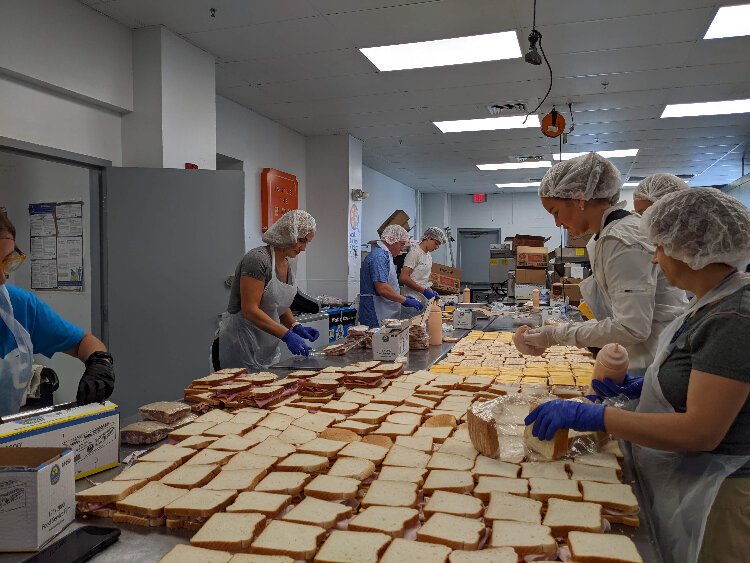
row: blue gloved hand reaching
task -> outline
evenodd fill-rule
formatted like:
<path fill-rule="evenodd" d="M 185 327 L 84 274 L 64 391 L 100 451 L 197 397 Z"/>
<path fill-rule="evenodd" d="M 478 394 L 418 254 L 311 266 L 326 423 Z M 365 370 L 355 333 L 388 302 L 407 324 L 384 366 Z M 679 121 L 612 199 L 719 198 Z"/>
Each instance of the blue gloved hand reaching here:
<path fill-rule="evenodd" d="M 420 311 L 424 309 L 424 305 L 420 301 L 413 297 L 407 296 L 402 304 L 405 307 L 414 308 Z"/>
<path fill-rule="evenodd" d="M 439 294 L 435 291 L 428 287 L 427 289 L 426 287 L 422 293 L 425 298 L 429 299 L 438 298 Z"/>
<path fill-rule="evenodd" d="M 534 424 L 532 435 L 542 440 L 552 440 L 556 431 L 563 428 L 569 428 L 579 431 L 606 431 L 604 423 L 604 416 L 605 406 L 588 404 L 575 401 L 559 400 L 554 400 L 542 404 L 529 414 L 524 421 L 526 425 Z"/>
<path fill-rule="evenodd" d="M 292 331 L 297 335 L 311 342 L 315 342 L 318 338 L 320 333 L 316 328 L 302 326 L 301 324 L 297 324 L 293 326 Z"/>
<path fill-rule="evenodd" d="M 290 352 L 295 355 L 308 356 L 311 349 L 300 336 L 296 334 L 291 330 L 288 330 L 282 338 L 282 340 L 287 346 Z"/>
<path fill-rule="evenodd" d="M 644 381 L 644 376 L 639 376 L 626 374 L 622 385 L 617 385 L 612 379 L 606 378 L 602 381 L 596 380 L 592 380 L 591 385 L 599 397 L 603 399 L 624 395 L 631 399 L 635 399 L 640 398 Z"/>

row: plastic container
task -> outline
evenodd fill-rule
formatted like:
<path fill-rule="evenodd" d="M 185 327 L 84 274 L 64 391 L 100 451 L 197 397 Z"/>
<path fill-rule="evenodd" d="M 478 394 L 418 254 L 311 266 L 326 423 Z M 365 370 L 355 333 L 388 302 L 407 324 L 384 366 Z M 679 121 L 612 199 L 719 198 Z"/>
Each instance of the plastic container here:
<path fill-rule="evenodd" d="M 442 339 L 443 335 L 442 330 L 442 312 L 439 306 L 433 303 L 432 307 L 431 307 L 427 322 L 427 329 L 431 346 L 437 346 L 442 344 Z"/>
<path fill-rule="evenodd" d="M 471 290 L 466 286 L 463 291 L 462 301 L 463 303 L 467 303 L 471 302 Z"/>
<path fill-rule="evenodd" d="M 532 304 L 534 308 L 538 308 L 540 305 L 540 290 L 535 288 L 532 292 Z"/>
<path fill-rule="evenodd" d="M 617 343 L 611 343 L 604 346 L 597 355 L 593 370 L 593 379 L 601 380 L 608 378 L 618 385 L 622 385 L 624 379 L 629 365 L 629 357 L 626 349 Z"/>

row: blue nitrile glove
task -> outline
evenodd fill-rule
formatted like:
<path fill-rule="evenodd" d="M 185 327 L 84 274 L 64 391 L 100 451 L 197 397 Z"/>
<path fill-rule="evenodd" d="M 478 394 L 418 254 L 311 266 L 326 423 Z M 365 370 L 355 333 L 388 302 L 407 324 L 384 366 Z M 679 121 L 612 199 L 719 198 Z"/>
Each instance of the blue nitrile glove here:
<path fill-rule="evenodd" d="M 427 289 L 426 287 L 422 293 L 425 298 L 429 299 L 438 298 L 439 294 L 435 291 L 428 287 Z"/>
<path fill-rule="evenodd" d="M 542 440 L 552 440 L 556 431 L 563 428 L 569 428 L 579 431 L 605 431 L 604 416 L 605 406 L 588 404 L 575 401 L 561 400 L 554 400 L 542 404 L 529 414 L 524 421 L 526 425 L 534 424 L 532 434 Z"/>
<path fill-rule="evenodd" d="M 298 325 L 293 326 L 292 331 L 299 336 L 311 342 L 313 342 L 317 340 L 320 334 L 318 330 L 314 328 L 310 327 L 305 327 L 300 324 L 296 324 Z"/>
<path fill-rule="evenodd" d="M 592 380 L 591 385 L 601 399 L 624 395 L 631 399 L 635 399 L 640 398 L 644 381 L 644 376 L 631 375 L 626 374 L 622 385 L 618 385 L 608 378 L 606 378 L 602 381 L 596 380 Z"/>
<path fill-rule="evenodd" d="M 424 305 L 418 300 L 411 296 L 407 296 L 402 304 L 405 307 L 414 308 L 420 311 L 424 309 Z"/>
<path fill-rule="evenodd" d="M 290 352 L 295 355 L 308 356 L 311 347 L 307 346 L 303 339 L 291 330 L 290 330 L 285 333 L 282 339 L 286 344 Z"/>

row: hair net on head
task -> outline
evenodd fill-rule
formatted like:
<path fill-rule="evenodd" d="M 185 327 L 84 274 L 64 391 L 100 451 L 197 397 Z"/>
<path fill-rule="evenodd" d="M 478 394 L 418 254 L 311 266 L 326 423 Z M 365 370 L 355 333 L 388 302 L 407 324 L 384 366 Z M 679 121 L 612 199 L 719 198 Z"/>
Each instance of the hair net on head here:
<path fill-rule="evenodd" d="M 443 245 L 446 241 L 446 236 L 442 229 L 435 227 L 429 227 L 423 232 L 422 241 L 429 238 Z"/>
<path fill-rule="evenodd" d="M 590 153 L 561 162 L 552 167 L 544 176 L 539 187 L 539 197 L 588 200 L 595 199 L 605 199 L 612 203 L 616 203 L 619 198 L 621 179 L 618 169 L 610 162 L 603 157 L 595 153 Z"/>
<path fill-rule="evenodd" d="M 401 225 L 388 225 L 383 231 L 381 239 L 388 244 L 395 244 L 399 242 L 408 242 L 410 238 L 408 232 Z"/>
<path fill-rule="evenodd" d="M 310 233 L 314 233 L 316 229 L 316 222 L 313 216 L 307 212 L 302 210 L 291 210 L 286 213 L 263 234 L 262 241 L 274 247 L 286 247 L 291 246 L 297 243 L 299 238 L 305 237 Z"/>
<path fill-rule="evenodd" d="M 663 173 L 657 173 L 646 177 L 637 186 L 633 194 L 633 199 L 645 200 L 653 202 L 657 201 L 666 195 L 682 189 L 690 189 L 687 183 L 673 174 Z"/>
<path fill-rule="evenodd" d="M 644 212 L 642 219 L 642 230 L 653 244 L 661 247 L 668 256 L 684 262 L 693 269 L 697 270 L 715 262 L 735 266 L 744 265 L 750 255 L 750 210 L 738 200 L 714 188 L 697 188 L 677 191 L 662 198 Z"/>

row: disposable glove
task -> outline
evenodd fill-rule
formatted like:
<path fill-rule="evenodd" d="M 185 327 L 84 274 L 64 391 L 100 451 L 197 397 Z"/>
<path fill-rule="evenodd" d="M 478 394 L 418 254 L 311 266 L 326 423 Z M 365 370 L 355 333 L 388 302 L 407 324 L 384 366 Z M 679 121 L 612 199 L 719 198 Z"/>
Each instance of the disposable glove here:
<path fill-rule="evenodd" d="M 554 335 L 555 325 L 549 325 L 541 327 L 528 329 L 523 335 L 524 343 L 535 349 L 532 355 L 540 355 L 549 347 L 557 343 L 553 335 Z"/>
<path fill-rule="evenodd" d="M 437 292 L 428 287 L 427 289 L 426 287 L 422 293 L 425 298 L 430 299 L 436 298 L 440 295 Z"/>
<path fill-rule="evenodd" d="M 296 324 L 292 329 L 293 332 L 299 336 L 311 342 L 315 342 L 318 338 L 320 334 L 318 330 L 314 328 L 310 327 L 305 327 L 300 324 Z"/>
<path fill-rule="evenodd" d="M 307 357 L 311 348 L 307 346 L 303 339 L 291 330 L 290 330 L 285 333 L 282 339 L 291 353 L 295 355 L 299 355 Z"/>
<path fill-rule="evenodd" d="M 418 300 L 411 296 L 407 296 L 402 304 L 405 307 L 414 308 L 420 311 L 424 309 L 424 305 Z"/>
<path fill-rule="evenodd" d="M 563 428 L 569 428 L 579 431 L 605 431 L 604 416 L 605 406 L 588 404 L 575 401 L 561 400 L 554 400 L 542 404 L 529 414 L 524 421 L 526 425 L 534 424 L 532 434 L 542 440 L 552 440 L 556 431 Z"/>
<path fill-rule="evenodd" d="M 592 380 L 591 385 L 601 399 L 624 395 L 631 399 L 635 399 L 640 398 L 644 381 L 644 376 L 639 376 L 626 374 L 622 385 L 618 385 L 610 379 L 606 378 L 602 381 L 596 380 Z"/>
<path fill-rule="evenodd" d="M 95 352 L 85 361 L 85 370 L 78 387 L 76 398 L 78 405 L 83 405 L 95 402 L 104 402 L 112 393 L 114 389 L 115 377 L 111 355 L 105 352 Z"/>

